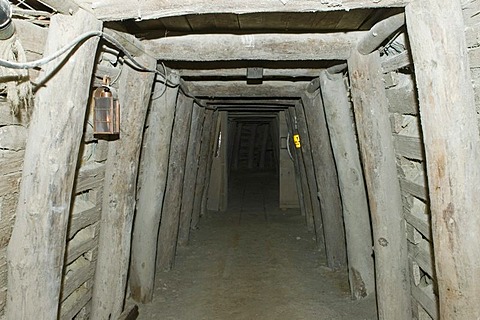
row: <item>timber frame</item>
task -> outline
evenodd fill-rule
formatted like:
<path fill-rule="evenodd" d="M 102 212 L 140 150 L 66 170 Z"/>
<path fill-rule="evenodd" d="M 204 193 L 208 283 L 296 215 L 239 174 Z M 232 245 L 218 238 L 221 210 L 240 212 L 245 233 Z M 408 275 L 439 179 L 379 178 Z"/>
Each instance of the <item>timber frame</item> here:
<path fill-rule="evenodd" d="M 190 230 L 196 228 L 200 216 L 206 213 L 213 151 L 219 124 L 226 123 L 225 111 L 253 110 L 260 105 L 267 111 L 281 112 L 283 135 L 292 128 L 297 118 L 307 146 L 294 155 L 292 168 L 297 174 L 295 182 L 307 226 L 314 231 L 332 269 L 356 264 L 349 271 L 352 298 L 364 298 L 377 290 L 379 319 L 410 319 L 412 295 L 433 319 L 480 319 L 480 253 L 474 244 L 480 234 L 479 194 L 480 178 L 480 140 L 460 0 L 395 0 L 291 1 L 284 4 L 278 0 L 190 1 L 147 0 L 140 3 L 114 0 L 95 0 L 87 11 L 82 1 L 44 0 L 61 15 L 53 20 L 45 52 L 50 52 L 61 44 L 54 41 L 57 24 L 71 19 L 73 26 L 65 27 L 69 36 L 91 28 L 101 29 L 103 22 L 129 20 L 150 20 L 196 14 L 245 14 L 283 12 L 331 12 L 364 9 L 399 8 L 406 11 L 395 17 L 393 25 L 385 23 L 387 38 L 406 22 L 410 48 L 390 59 L 381 59 L 377 47 L 382 42 L 363 31 L 296 34 L 196 34 L 140 40 L 125 32 L 104 27 L 106 33 L 115 37 L 144 64 L 154 69 L 159 61 L 195 63 L 228 62 L 224 68 L 166 68 L 173 73 L 170 80 L 181 85 L 169 89 L 151 72 L 144 73 L 125 66 L 123 72 L 111 67 L 97 68 L 95 72 L 119 75 L 119 88 L 137 95 L 120 96 L 131 108 L 123 114 L 129 132 L 123 141 L 109 142 L 106 173 L 104 177 L 103 214 L 100 224 L 98 256 L 93 288 L 92 319 L 118 318 L 123 313 L 128 271 L 132 298 L 141 303 L 152 300 L 155 269 L 169 269 L 173 266 L 179 231 L 178 245 L 187 245 Z M 56 162 L 39 154 L 44 142 L 28 141 L 16 222 L 9 248 L 9 275 L 7 316 L 13 319 L 58 318 L 59 310 L 64 247 L 67 235 L 68 209 L 71 205 L 75 171 L 84 114 L 77 110 L 56 127 L 47 127 L 45 136 L 63 137 L 67 146 L 46 143 L 44 147 L 54 153 L 68 152 Z M 418 291 L 411 279 L 420 267 L 412 263 L 411 247 L 426 239 L 434 247 L 421 267 L 436 276 L 438 304 Z M 88 94 L 86 84 L 94 74 L 92 58 L 97 50 L 96 38 L 83 48 L 84 69 L 77 71 L 70 61 L 51 81 L 60 87 L 67 77 L 66 71 L 85 75 L 67 81 L 83 91 L 72 104 L 87 105 Z M 398 70 L 413 66 L 417 88 L 411 87 L 410 103 L 418 93 L 418 109 L 399 110 L 392 97 L 398 79 L 388 78 Z M 405 158 L 426 164 L 428 185 L 415 184 L 397 176 L 401 153 Z M 48 213 L 40 220 L 38 251 L 26 260 L 19 250 L 31 223 L 29 215 L 39 210 Z M 431 222 L 422 224 L 405 214 L 405 192 L 429 205 Z M 413 138 L 391 133 L 396 117 L 417 117 L 421 117 L 421 136 Z M 41 281 L 51 292 L 41 299 L 23 295 L 19 283 L 24 269 L 30 271 L 29 282 Z M 267 61 L 261 84 L 250 85 L 243 80 L 255 60 Z M 41 198 L 42 186 L 62 186 L 48 203 L 41 201 L 35 210 L 27 206 L 27 195 Z M 162 217 L 148 211 L 149 187 L 169 200 L 154 204 Z M 30 127 L 30 136 L 36 136 L 46 120 L 35 112 Z M 36 106 L 44 106 L 52 90 L 48 87 L 38 90 Z M 158 139 L 150 132 L 161 128 L 160 117 L 168 119 L 166 136 Z M 196 183 L 188 187 L 188 205 L 180 202 L 186 175 Z M 307 67 L 307 63 L 325 59 L 327 66 L 342 66 L 330 73 L 323 67 Z M 166 89 L 168 101 L 153 101 L 150 93 Z M 291 68 L 270 67 L 273 60 L 297 63 Z M 138 175 L 141 170 L 170 171 L 151 177 Z M 157 157 L 170 163 L 169 168 L 144 161 Z M 352 102 L 332 96 L 331 91 L 351 96 Z M 134 223 L 150 227 L 147 236 L 134 227 Z M 348 243 L 361 238 L 364 244 L 350 250 Z M 39 169 L 43 165 L 52 167 L 56 175 Z M 89 22 L 88 27 L 74 20 L 79 16 Z M 170 152 L 156 148 L 155 144 L 172 147 Z M 348 203 L 341 198 L 354 197 L 357 203 Z M 60 246 L 51 252 L 45 242 Z M 341 132 L 334 130 L 346 123 L 350 126 Z M 372 246 L 375 254 L 375 278 L 373 274 Z M 358 216 L 344 218 L 360 207 Z M 195 167 L 194 172 L 184 173 L 187 166 Z M 19 314 L 25 304 L 29 305 L 27 313 Z M 49 229 L 51 220 L 55 225 L 55 235 Z M 333 110 L 337 104 L 343 109 L 341 113 Z M 320 182 L 331 186 L 325 192 Z M 31 174 L 40 175 L 35 183 Z M 109 249 L 113 240 L 118 247 Z M 156 261 L 151 256 L 160 251 Z M 346 90 L 345 80 L 352 86 Z M 330 152 L 319 154 L 322 148 Z"/>

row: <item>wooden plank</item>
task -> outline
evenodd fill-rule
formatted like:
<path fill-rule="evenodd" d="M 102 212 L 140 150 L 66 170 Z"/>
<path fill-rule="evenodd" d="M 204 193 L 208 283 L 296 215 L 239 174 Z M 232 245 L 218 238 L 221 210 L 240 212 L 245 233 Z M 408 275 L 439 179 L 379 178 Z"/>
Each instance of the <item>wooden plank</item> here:
<path fill-rule="evenodd" d="M 62 292 L 62 296 L 66 298 L 70 295 L 76 290 L 83 284 L 87 281 L 93 278 L 95 271 L 95 263 L 91 262 L 86 264 L 65 276 L 63 289 Z"/>
<path fill-rule="evenodd" d="M 407 244 L 400 185 L 398 181 L 396 164 L 388 110 L 379 55 L 377 51 L 369 55 L 363 56 L 358 53 L 353 55 L 348 61 L 348 65 L 352 89 L 351 89 L 360 148 L 371 214 L 375 263 L 378 314 L 380 319 L 410 319 L 411 313 L 410 281 L 406 277 L 408 271 Z"/>
<path fill-rule="evenodd" d="M 0 176 L 2 176 L 22 171 L 23 163 L 25 152 L 22 150 L 17 152 L 13 151 L 14 152 L 0 152 Z"/>
<path fill-rule="evenodd" d="M 119 100 L 121 106 L 125 106 L 121 112 L 121 121 L 122 131 L 120 139 L 109 142 L 108 157 L 104 181 L 101 225 L 99 239 L 99 255 L 95 275 L 92 300 L 91 320 L 117 318 L 122 312 L 126 289 L 128 269 L 130 254 L 132 227 L 135 208 L 135 200 L 138 166 L 143 130 L 154 79 L 154 73 L 139 72 L 124 64 L 122 73 L 119 79 Z M 156 60 L 143 56 L 138 58 L 145 66 L 153 69 L 156 65 Z"/>
<path fill-rule="evenodd" d="M 348 33 L 286 34 L 257 34 L 245 35 L 223 34 L 197 34 L 165 37 L 160 39 L 144 41 L 147 50 L 163 61 L 216 61 L 249 60 L 293 61 L 312 60 L 338 60 L 347 59 L 350 55 L 356 42 L 363 32 L 352 32 Z"/>
<path fill-rule="evenodd" d="M 418 115 L 418 102 L 413 78 L 409 75 L 401 75 L 401 77 L 399 73 L 398 82 L 400 82 L 396 85 L 387 89 L 386 94 L 388 102 L 388 110 L 392 113 L 406 114 L 413 115 Z"/>
<path fill-rule="evenodd" d="M 201 142 L 199 164 L 197 170 L 197 175 L 195 183 L 195 190 L 194 201 L 191 224 L 189 228 L 194 229 L 197 227 L 200 218 L 201 212 L 202 199 L 204 191 L 205 186 L 205 182 L 207 174 L 207 165 L 211 135 L 212 137 L 211 131 L 214 130 L 213 117 L 213 110 L 205 110 L 205 119 L 203 127 Z"/>
<path fill-rule="evenodd" d="M 0 180 L 0 196 L 11 193 L 16 192 L 18 192 L 20 184 L 22 177 L 22 173 L 20 172 L 16 172 L 18 173 L 14 173 L 3 176 Z"/>
<path fill-rule="evenodd" d="M 182 77 L 245 77 L 247 73 L 247 68 L 220 68 L 218 69 L 181 69 L 175 71 Z M 271 77 L 314 77 L 318 76 L 321 70 L 320 68 L 311 68 L 313 69 L 305 68 L 279 69 L 268 68 L 263 68 L 263 74 L 264 78 Z"/>
<path fill-rule="evenodd" d="M 412 60 L 410 52 L 407 49 L 399 54 L 393 56 L 387 59 L 382 62 L 382 68 L 384 73 L 387 73 L 412 65 Z"/>
<path fill-rule="evenodd" d="M 280 99 L 283 97 L 292 97 L 299 98 L 309 83 L 305 81 L 294 82 L 286 81 L 269 81 L 259 85 L 247 85 L 245 81 L 193 81 L 184 83 L 190 95 L 198 97 L 220 98 L 225 97 L 231 98 L 236 97 L 250 98 L 255 97 L 264 97 Z"/>
<path fill-rule="evenodd" d="M 348 94 L 342 74 L 329 74 L 323 71 L 320 77 L 321 93 L 323 98 L 324 108 L 337 170 L 340 190 L 341 194 L 346 237 L 350 288 L 353 299 L 362 299 L 375 293 L 374 262 L 372 255 L 372 233 L 369 208 L 360 158 L 351 103 L 348 99 Z"/>
<path fill-rule="evenodd" d="M 407 136 L 394 134 L 393 136 L 394 142 L 395 152 L 400 155 L 407 158 L 412 159 L 423 161 L 424 159 L 424 147 L 421 138 Z"/>
<path fill-rule="evenodd" d="M 81 167 L 76 178 L 75 187 L 75 193 L 81 193 L 91 189 L 97 188 L 102 186 L 105 174 L 105 164 L 96 163 L 92 163 L 85 166 Z"/>
<path fill-rule="evenodd" d="M 99 38 L 93 38 L 88 40 L 74 52 L 72 58 L 63 62 L 61 69 L 56 69 L 61 58 L 45 66 L 45 74 L 57 71 L 48 81 L 47 86 L 38 89 L 29 128 L 29 137 L 26 148 L 23 175 L 16 215 L 16 220 L 8 251 L 9 266 L 8 299 L 6 314 L 7 319 L 56 319 L 58 314 L 66 234 L 77 159 L 81 140 L 86 108 L 90 91 L 89 87 Z M 72 17 L 59 15 L 52 17 L 46 46 L 45 55 L 54 52 L 79 35 L 91 30 L 101 30 L 102 24 L 86 11 L 79 11 Z"/>
<path fill-rule="evenodd" d="M 434 277 L 434 265 L 432 249 L 430 248 L 430 244 L 425 240 L 416 245 L 408 242 L 408 253 L 411 258 L 415 260 L 422 270 L 426 272 L 430 277 Z"/>
<path fill-rule="evenodd" d="M 337 173 L 323 107 L 323 103 L 318 91 L 314 95 L 306 94 L 302 97 L 302 103 L 296 108 L 299 119 L 304 121 L 306 132 L 302 132 L 301 136 L 302 144 L 302 152 L 311 152 L 311 164 L 305 164 L 312 169 L 313 186 L 309 187 L 315 191 L 315 200 L 319 201 L 319 205 L 318 212 L 314 211 L 315 224 L 319 223 L 320 219 L 323 223 L 323 230 L 328 268 L 336 269 L 346 267 L 347 263 L 346 241 L 338 179 Z M 309 143 L 310 150 L 307 149 Z M 312 196 L 312 203 L 314 199 Z"/>
<path fill-rule="evenodd" d="M 432 318 L 433 319 L 439 319 L 437 304 L 435 301 L 436 298 L 432 295 L 425 292 L 425 290 L 417 286 L 412 286 L 412 294 L 413 298 L 417 301 Z"/>
<path fill-rule="evenodd" d="M 16 33 L 25 51 L 28 51 L 39 55 L 43 55 L 44 50 L 48 32 L 48 28 L 43 28 L 28 21 L 24 20 L 17 19 L 13 19 L 14 24 Z"/>
<path fill-rule="evenodd" d="M 56 11 L 56 12 L 67 15 L 72 15 L 80 9 L 80 7 L 78 3 L 73 0 L 42 0 L 41 2 L 45 4 Z"/>
<path fill-rule="evenodd" d="M 85 292 L 81 298 L 77 300 L 71 305 L 66 306 L 66 300 L 67 302 L 68 298 L 62 303 L 60 310 L 60 315 L 59 319 L 62 320 L 70 320 L 74 318 L 78 313 L 91 299 L 92 292 L 91 288 L 89 289 L 85 289 Z M 77 289 L 78 290 L 81 288 Z"/>
<path fill-rule="evenodd" d="M 92 202 L 79 199 L 75 199 L 73 208 L 69 223 L 69 228 L 67 237 L 72 238 L 79 230 L 84 228 L 96 222 L 100 219 L 101 212 L 101 208 L 96 206 Z"/>
<path fill-rule="evenodd" d="M 182 199 L 182 195 L 188 144 L 191 125 L 193 103 L 193 99 L 179 93 L 177 100 L 174 123 L 173 125 L 168 164 L 167 182 L 165 192 L 157 243 L 157 255 L 156 262 L 157 272 L 171 269 L 174 263 L 176 253 L 176 249 Z"/>
<path fill-rule="evenodd" d="M 430 208 L 432 219 L 432 229 L 439 297 L 439 311 L 442 319 L 480 319 L 480 288 L 477 284 L 480 280 L 480 252 L 477 245 L 477 237 L 480 232 L 480 197 L 478 197 L 480 176 L 480 137 L 468 58 L 461 4 L 459 0 L 427 0 L 413 2 L 406 9 L 408 33 L 415 67 L 416 84 L 418 89 L 422 129 L 425 146 Z"/>
<path fill-rule="evenodd" d="M 424 237 L 430 241 L 431 241 L 431 230 L 430 223 L 427 222 L 417 217 L 409 212 L 405 212 L 405 220 L 418 230 Z"/>
<path fill-rule="evenodd" d="M 161 217 L 160 213 L 163 207 L 168 167 L 168 160 L 173 123 L 178 92 L 178 87 L 174 88 L 167 87 L 164 95 L 152 101 L 148 118 L 149 126 L 144 135 L 144 145 L 142 149 L 140 168 L 141 174 L 138 181 L 139 185 L 137 195 L 138 199 L 132 241 L 132 253 L 130 269 L 130 289 L 132 293 L 132 297 L 136 302 L 147 303 L 153 299 L 155 271 L 155 260 L 159 227 Z M 166 88 L 161 81 L 157 80 L 154 87 L 154 97 L 158 96 Z"/>
<path fill-rule="evenodd" d="M 186 246 L 188 243 L 190 231 L 190 226 L 193 213 L 195 190 L 195 182 L 197 177 L 198 171 L 202 132 L 205 115 L 205 109 L 201 108 L 195 104 L 193 110 L 189 141 L 188 144 L 188 152 L 186 160 L 184 182 L 179 228 L 178 243 L 179 246 Z"/>
<path fill-rule="evenodd" d="M 300 0 L 288 2 L 285 4 L 277 0 L 267 0 L 261 1 L 247 0 L 202 1 L 183 0 L 179 1 L 163 0 L 150 0 L 139 3 L 119 2 L 116 0 L 96 0 L 92 2 L 92 7 L 97 17 L 102 20 L 117 20 L 132 19 L 143 20 L 154 19 L 171 16 L 182 16 L 188 14 L 222 13 L 227 14 L 231 13 L 238 14 L 243 14 L 265 12 L 305 12 L 328 11 L 346 11 L 363 8 L 403 7 L 410 1 L 406 0 L 385 0 L 381 1 L 373 0 L 344 0 L 341 2 Z"/>
<path fill-rule="evenodd" d="M 427 189 L 426 187 L 404 179 L 400 179 L 401 188 L 403 192 L 406 192 L 416 197 L 425 201 L 427 201 Z"/>

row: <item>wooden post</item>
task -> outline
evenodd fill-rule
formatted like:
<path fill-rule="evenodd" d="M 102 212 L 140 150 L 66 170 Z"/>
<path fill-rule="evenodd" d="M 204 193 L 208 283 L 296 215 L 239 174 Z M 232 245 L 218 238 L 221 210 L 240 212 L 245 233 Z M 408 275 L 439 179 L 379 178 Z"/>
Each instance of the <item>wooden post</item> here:
<path fill-rule="evenodd" d="M 287 111 L 280 111 L 278 118 L 278 125 L 279 145 L 278 143 L 279 151 L 279 205 L 280 209 L 295 208 L 299 207 L 297 192 L 294 180 L 295 178 L 295 170 L 293 162 L 288 153 L 287 145 L 288 141 L 288 131 L 286 117 L 288 116 Z"/>
<path fill-rule="evenodd" d="M 397 173 L 394 149 L 384 84 L 382 78 L 382 73 L 379 52 L 364 56 L 357 52 L 348 61 L 349 72 L 352 86 L 352 95 L 362 160 L 367 188 L 372 222 L 375 263 L 376 270 L 377 302 L 379 319 L 411 319 L 411 307 L 410 284 L 408 277 L 407 245 L 400 187 Z"/>
<path fill-rule="evenodd" d="M 197 226 L 200 218 L 203 194 L 205 188 L 205 184 L 208 158 L 209 152 L 210 141 L 213 124 L 213 116 L 214 112 L 211 110 L 206 110 L 205 115 L 205 119 L 203 127 L 200 154 L 198 167 L 197 172 L 197 176 L 195 184 L 195 192 L 193 210 L 192 215 L 192 219 L 190 228 L 194 230 Z"/>
<path fill-rule="evenodd" d="M 172 88 L 167 86 L 165 93 L 151 102 L 149 114 L 148 128 L 145 133 L 140 166 L 140 175 L 138 181 L 139 186 L 137 196 L 137 203 L 133 234 L 129 281 L 132 297 L 136 302 L 147 303 L 153 299 L 158 232 L 161 215 L 159 214 L 162 210 L 166 184 L 171 137 L 176 103 L 178 92 L 178 87 Z M 159 96 L 165 89 L 163 81 L 155 82 L 153 98 Z"/>
<path fill-rule="evenodd" d="M 348 99 L 348 92 L 342 74 L 331 74 L 323 71 L 320 76 L 321 91 L 330 138 L 337 169 L 340 191 L 342 199 L 346 238 L 350 287 L 353 299 L 360 299 L 375 293 L 374 264 L 372 246 L 372 234 L 366 190 L 360 159 L 351 104 Z"/>
<path fill-rule="evenodd" d="M 263 127 L 262 140 L 261 145 L 261 149 L 260 158 L 259 167 L 263 169 L 265 166 L 266 151 L 267 147 L 268 137 L 270 129 L 270 124 L 265 124 Z"/>
<path fill-rule="evenodd" d="M 239 159 L 239 155 L 241 138 L 241 134 L 243 126 L 243 123 L 241 122 L 237 122 L 237 127 L 235 135 L 234 147 L 233 154 L 233 166 L 234 170 L 237 170 L 238 169 Z"/>
<path fill-rule="evenodd" d="M 480 319 L 480 252 L 478 246 L 478 237 L 480 233 L 480 157 L 479 134 L 475 104 L 468 59 L 461 5 L 460 0 L 440 1 L 425 0 L 412 2 L 406 9 L 407 23 L 417 83 L 423 136 L 425 145 L 434 252 L 439 295 L 440 319 Z"/>
<path fill-rule="evenodd" d="M 195 183 L 197 175 L 197 170 L 199 162 L 199 158 L 201 142 L 202 127 L 204 122 L 205 113 L 205 109 L 199 107 L 198 105 L 194 104 L 191 125 L 187 156 L 185 166 L 185 171 L 183 191 L 182 201 L 180 214 L 180 218 L 178 240 L 178 246 L 186 246 L 188 243 L 190 231 L 190 227 L 193 210 L 195 190 Z"/>
<path fill-rule="evenodd" d="M 214 152 L 214 147 L 217 142 L 217 136 L 218 130 L 220 126 L 219 112 L 214 112 L 213 117 L 213 122 L 214 124 L 211 129 L 209 141 L 207 158 L 206 169 L 206 174 L 204 182 L 203 182 L 205 186 L 203 191 L 201 204 L 201 208 L 200 215 L 203 216 L 207 213 L 207 209 L 208 193 L 210 181 Z"/>
<path fill-rule="evenodd" d="M 249 169 L 253 169 L 254 168 L 254 164 L 255 154 L 254 154 L 256 142 L 257 125 L 255 124 L 251 124 L 250 127 L 252 128 L 251 130 L 249 142 L 248 163 L 248 167 Z"/>
<path fill-rule="evenodd" d="M 110 142 L 106 166 L 104 185 L 104 192 L 100 225 L 98 256 L 93 288 L 91 316 L 93 320 L 116 319 L 122 312 L 126 289 L 126 284 L 130 255 L 132 228 L 135 207 L 136 185 L 140 150 L 144 126 L 155 74 L 137 71 L 125 64 L 119 81 L 119 100 L 122 107 L 121 114 L 121 134 L 118 140 Z M 147 56 L 136 58 L 150 68 L 155 68 L 156 60 Z"/>
<path fill-rule="evenodd" d="M 98 39 L 89 39 L 72 54 L 73 59 L 67 60 L 58 71 L 54 72 L 62 58 L 56 59 L 45 67 L 44 73 L 53 75 L 46 84 L 38 90 L 29 127 L 29 132 L 24 161 L 22 179 L 13 232 L 8 248 L 8 289 L 6 318 L 22 320 L 37 319 L 56 319 L 58 315 L 67 228 L 73 185 L 94 63 L 98 43 Z M 80 11 L 71 17 L 59 15 L 52 17 L 47 40 L 45 55 L 47 56 L 65 45 L 77 36 L 87 31 L 100 30 L 103 24 L 86 11 Z"/>
<path fill-rule="evenodd" d="M 328 267 L 335 269 L 346 266 L 346 249 L 345 234 L 342 213 L 342 205 L 338 185 L 335 162 L 333 156 L 327 127 L 321 99 L 317 90 L 314 95 L 306 94 L 302 97 L 302 104 L 297 107 L 299 117 L 306 129 L 302 134 L 301 140 L 307 140 L 311 153 L 313 162 L 311 166 L 313 174 L 316 179 L 313 186 L 318 190 L 317 195 L 320 200 L 321 213 L 315 218 L 315 222 L 323 220 L 323 227 L 325 242 L 325 247 Z M 303 141 L 302 148 L 307 144 Z"/>
<path fill-rule="evenodd" d="M 291 125 L 290 141 L 286 142 L 290 144 L 290 149 L 293 156 L 298 164 L 301 184 L 305 209 L 305 218 L 307 229 L 315 232 L 317 243 L 322 250 L 324 249 L 323 224 L 320 216 L 320 221 L 315 221 L 315 209 L 319 214 L 320 208 L 317 196 L 315 180 L 308 177 L 307 166 L 309 162 L 304 159 L 306 156 L 301 148 L 299 150 L 293 146 L 293 134 L 299 133 L 299 128 L 296 112 L 296 108 L 292 108 L 289 108 L 288 113 Z M 314 172 L 312 167 L 309 168 L 310 173 Z M 311 186 L 315 186 L 314 190 L 309 189 Z M 311 157 L 309 158 L 311 165 Z M 317 231 L 316 227 L 320 228 Z"/>
<path fill-rule="evenodd" d="M 219 125 L 215 137 L 214 150 L 213 150 L 211 174 L 209 180 L 209 186 L 207 204 L 207 209 L 214 211 L 224 211 L 227 209 L 228 199 L 228 174 L 227 157 L 228 135 L 228 115 L 226 111 L 219 111 Z"/>
<path fill-rule="evenodd" d="M 176 109 L 172 135 L 168 168 L 167 182 L 158 238 L 157 249 L 157 272 L 161 270 L 170 270 L 173 265 L 175 257 L 182 197 L 185 167 L 192 115 L 193 103 L 193 99 L 179 93 Z"/>

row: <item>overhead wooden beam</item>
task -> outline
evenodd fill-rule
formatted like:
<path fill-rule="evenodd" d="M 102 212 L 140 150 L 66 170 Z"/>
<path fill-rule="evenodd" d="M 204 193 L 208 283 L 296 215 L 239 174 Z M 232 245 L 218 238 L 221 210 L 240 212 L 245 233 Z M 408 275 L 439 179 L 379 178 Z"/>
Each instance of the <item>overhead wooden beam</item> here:
<path fill-rule="evenodd" d="M 480 232 L 480 162 L 480 145 L 474 94 L 472 86 L 461 6 L 461 0 L 423 0 L 414 2 L 406 8 L 407 25 L 412 52 L 418 91 L 421 120 L 425 149 L 435 262 L 438 285 L 440 319 L 480 319 L 480 252 L 477 245 Z"/>
<path fill-rule="evenodd" d="M 241 0 L 203 1 L 181 0 L 176 1 L 170 0 L 149 0 L 138 2 L 132 2 L 113 0 L 95 0 L 92 4 L 92 8 L 99 19 L 108 21 L 117 20 L 134 19 L 141 20 L 156 19 L 166 17 L 180 16 L 190 14 L 222 13 L 227 14 L 242 14 L 268 12 L 317 12 L 338 11 L 358 9 L 393 7 L 404 7 L 410 0 L 353 0 L 331 1 L 317 1 L 301 0 L 284 3 L 278 0 Z"/>
<path fill-rule="evenodd" d="M 244 81 L 195 81 L 191 82 L 184 82 L 185 86 L 190 94 L 199 97 L 220 98 L 224 97 L 231 98 L 252 98 L 257 97 L 279 98 L 289 97 L 300 98 L 301 95 L 305 90 L 309 82 L 271 81 L 266 81 L 262 84 L 258 85 L 249 85 Z"/>
<path fill-rule="evenodd" d="M 115 319 L 119 317 L 123 310 L 129 265 L 133 221 L 135 208 L 138 165 L 143 131 L 155 74 L 137 71 L 124 64 L 122 73 L 119 79 L 119 102 L 122 107 L 121 114 L 121 134 L 120 139 L 109 142 L 109 147 L 104 182 L 101 225 L 99 237 L 98 258 L 96 266 L 92 298 L 91 320 Z M 147 67 L 152 68 L 156 65 L 156 61 L 149 57 L 139 57 L 140 61 Z"/>
<path fill-rule="evenodd" d="M 8 249 L 8 291 L 6 319 L 57 319 L 58 315 L 66 239 L 73 186 L 89 93 L 98 39 L 90 39 L 75 51 L 70 58 L 64 61 L 61 68 L 54 72 L 63 59 L 59 58 L 44 67 L 45 74 L 51 75 L 45 86 L 39 88 L 35 98 L 35 104 L 29 125 L 29 136 L 26 147 L 16 219 Z M 53 53 L 79 35 L 92 30 L 101 30 L 102 24 L 86 11 L 80 11 L 72 17 L 59 15 L 52 18 L 47 39 L 45 55 Z"/>
<path fill-rule="evenodd" d="M 182 69 L 176 71 L 182 77 L 245 77 L 247 68 L 230 68 L 228 69 Z M 310 69 L 306 68 L 278 69 L 272 68 L 263 68 L 263 77 L 318 77 L 322 69 L 323 68 L 314 68 Z"/>
<path fill-rule="evenodd" d="M 146 48 L 162 61 L 216 61 L 249 60 L 291 61 L 330 60 L 344 60 L 349 57 L 359 38 L 363 36 L 365 32 L 355 32 L 345 33 L 340 32 L 336 33 L 294 34 L 252 34 L 246 35 L 224 34 L 199 34 L 165 37 L 160 39 L 144 41 Z"/>
<path fill-rule="evenodd" d="M 381 21 L 373 26 L 370 30 L 359 42 L 357 48 L 360 53 L 365 55 L 369 54 L 375 50 L 389 37 L 396 31 L 405 24 L 405 13 L 400 13 L 390 17 Z"/>

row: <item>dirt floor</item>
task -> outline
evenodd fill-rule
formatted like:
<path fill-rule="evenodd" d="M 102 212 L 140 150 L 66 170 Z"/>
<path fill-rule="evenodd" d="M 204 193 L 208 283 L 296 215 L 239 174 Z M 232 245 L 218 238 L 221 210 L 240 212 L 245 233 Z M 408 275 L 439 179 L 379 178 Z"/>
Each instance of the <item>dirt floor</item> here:
<path fill-rule="evenodd" d="M 322 319 L 343 319 L 347 320 L 376 319 L 374 299 L 351 301 L 349 293 L 348 279 L 345 271 L 331 271 L 326 267 L 323 253 L 317 249 L 312 233 L 308 232 L 299 210 L 278 210 L 278 194 L 277 179 L 273 173 L 244 173 L 233 178 L 230 191 L 229 210 L 224 213 L 211 213 L 201 219 L 199 229 L 192 232 L 190 246 L 178 250 L 174 270 L 158 274 L 154 301 L 147 305 L 141 305 L 139 319 L 212 320 L 243 320 L 263 319 L 267 320 Z"/>

